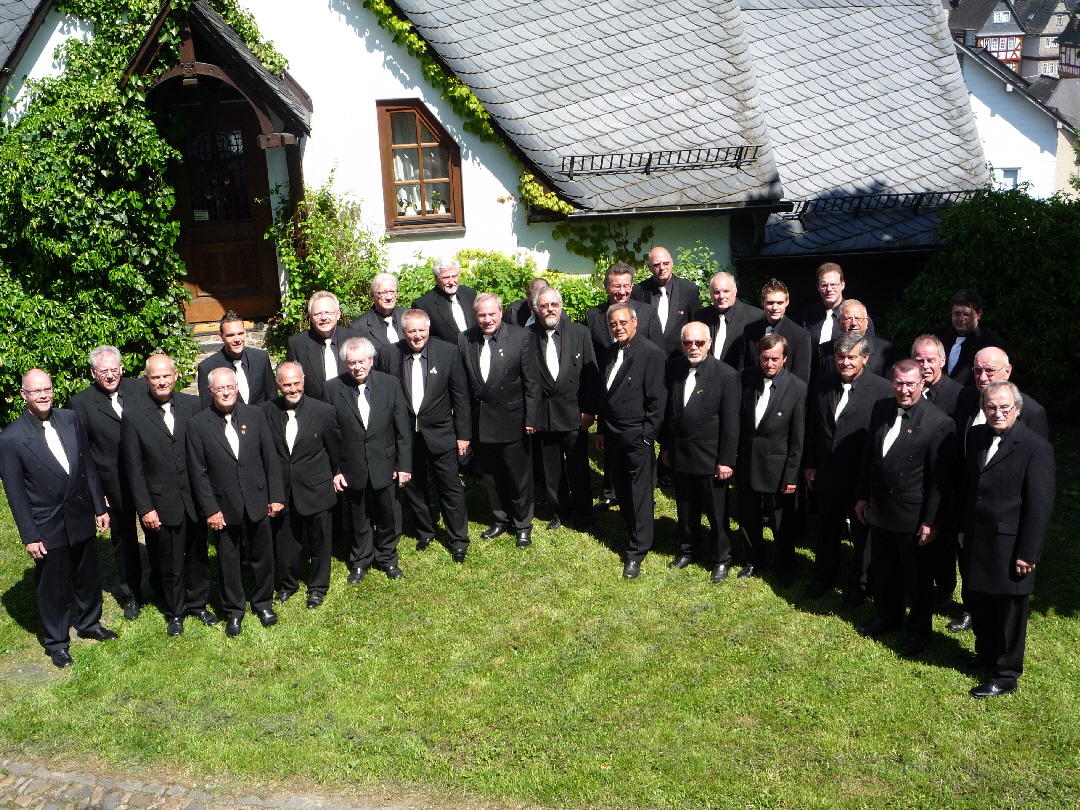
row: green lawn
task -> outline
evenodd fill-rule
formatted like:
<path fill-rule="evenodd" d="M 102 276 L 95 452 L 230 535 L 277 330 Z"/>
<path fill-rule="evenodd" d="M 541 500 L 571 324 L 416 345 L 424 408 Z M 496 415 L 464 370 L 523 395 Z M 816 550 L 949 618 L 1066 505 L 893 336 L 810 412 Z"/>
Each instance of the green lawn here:
<path fill-rule="evenodd" d="M 1074 808 L 1080 800 L 1080 561 L 1074 532 L 1080 504 L 1080 430 L 1058 433 L 1059 499 L 1032 609 L 1026 673 L 1015 696 L 977 703 L 966 694 L 976 680 L 952 668 L 953 657 L 973 643 L 970 633 L 950 638 L 938 616 L 934 641 L 915 663 L 897 658 L 898 636 L 880 643 L 859 638 L 854 628 L 873 608 L 843 609 L 838 594 L 812 603 L 802 600 L 811 554 L 804 547 L 797 585 L 790 593 L 774 591 L 772 577 L 711 586 L 705 568 L 668 571 L 675 535 L 673 501 L 658 496 L 658 552 L 649 556 L 638 581 L 621 580 L 621 562 L 607 546 L 567 530 L 543 531 L 549 512 L 541 507 L 532 550 L 519 551 L 507 537 L 473 543 L 466 566 L 455 566 L 441 546 L 417 554 L 409 537 L 402 541 L 403 581 L 391 582 L 375 571 L 358 587 L 345 586 L 345 566 L 337 560 L 327 605 L 310 613 L 299 598 L 282 608 L 280 625 L 265 631 L 250 615 L 238 640 L 189 620 L 182 638 L 167 639 L 161 614 L 149 607 L 135 623 L 124 622 L 113 599 L 106 602 L 106 623 L 122 635 L 116 644 L 72 643 L 76 666 L 31 686 L 9 675 L 19 664 L 49 665 L 37 642 L 31 569 L 5 508 L 0 521 L 0 751 L 220 781 L 279 785 L 313 784 L 334 791 L 403 791 L 439 802 L 467 799 L 547 807 Z M 484 520 L 481 488 L 470 482 L 470 512 Z M 614 513 L 604 519 L 617 543 L 623 526 Z"/>

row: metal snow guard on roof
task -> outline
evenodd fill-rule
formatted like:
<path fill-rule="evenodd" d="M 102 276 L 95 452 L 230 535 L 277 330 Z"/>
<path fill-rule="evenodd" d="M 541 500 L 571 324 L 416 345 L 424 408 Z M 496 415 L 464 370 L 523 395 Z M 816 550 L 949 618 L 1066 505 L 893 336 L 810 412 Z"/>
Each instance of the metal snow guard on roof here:
<path fill-rule="evenodd" d="M 807 214 L 826 213 L 851 213 L 856 216 L 886 209 L 909 208 L 917 212 L 948 207 L 975 197 L 982 193 L 982 189 L 956 191 L 905 193 L 891 193 L 845 196 L 836 196 L 795 201 L 793 210 L 779 215 L 784 220 L 802 220 Z"/>
<path fill-rule="evenodd" d="M 573 180 L 576 175 L 607 175 L 637 173 L 648 175 L 654 172 L 732 167 L 739 169 L 745 164 L 757 162 L 759 150 L 765 148 L 759 144 L 733 147 L 721 147 L 610 154 L 564 156 L 560 173 Z"/>

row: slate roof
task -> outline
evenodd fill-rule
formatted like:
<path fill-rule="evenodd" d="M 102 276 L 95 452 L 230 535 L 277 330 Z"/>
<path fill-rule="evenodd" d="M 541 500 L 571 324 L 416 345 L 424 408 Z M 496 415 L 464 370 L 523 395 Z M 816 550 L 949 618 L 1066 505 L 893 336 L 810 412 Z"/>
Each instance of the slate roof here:
<path fill-rule="evenodd" d="M 1026 33 L 1030 35 L 1036 35 L 1044 32 L 1060 0 L 1015 0 L 1013 7 L 1014 11 Z"/>
<path fill-rule="evenodd" d="M 4 84 L 17 58 L 17 50 L 33 35 L 35 23 L 39 22 L 51 4 L 51 0 L 0 0 L 0 87 Z M 34 15 L 41 6 L 41 13 Z"/>
<path fill-rule="evenodd" d="M 1072 15 L 1068 21 L 1065 28 L 1058 36 L 1058 41 L 1059 45 L 1080 45 L 1080 17 Z"/>
<path fill-rule="evenodd" d="M 998 79 L 1012 86 L 1014 91 L 1037 107 L 1040 111 L 1054 119 L 1059 123 L 1069 127 L 1073 126 L 1070 121 L 1061 115 L 1060 111 L 1049 106 L 1041 96 L 1046 94 L 1046 83 L 1039 83 L 1039 92 L 1033 92 L 1034 82 L 1020 76 L 984 48 L 966 46 L 961 43 L 956 43 L 957 52 L 979 63 Z"/>
<path fill-rule="evenodd" d="M 1080 78 L 1062 78 L 1047 76 L 1040 76 L 1032 82 L 1028 90 L 1030 94 L 1050 109 L 1055 112 L 1073 128 L 1080 126 Z"/>
<path fill-rule="evenodd" d="M 987 23 L 1000 0 L 942 0 L 947 13 L 950 30 L 959 36 L 966 30 L 981 31 Z"/>

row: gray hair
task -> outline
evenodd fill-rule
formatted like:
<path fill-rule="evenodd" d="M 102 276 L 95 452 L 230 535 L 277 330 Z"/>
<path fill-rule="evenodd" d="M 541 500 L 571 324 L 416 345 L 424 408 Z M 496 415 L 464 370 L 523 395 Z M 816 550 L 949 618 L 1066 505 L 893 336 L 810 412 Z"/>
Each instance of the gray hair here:
<path fill-rule="evenodd" d="M 373 344 L 368 338 L 358 336 L 350 338 L 343 343 L 339 350 L 339 357 L 342 362 L 347 362 L 347 355 L 350 351 L 354 352 L 358 351 L 362 352 L 362 359 L 368 359 L 376 356 L 376 350 Z"/>
<path fill-rule="evenodd" d="M 916 338 L 912 345 L 911 354 L 915 355 L 922 344 L 930 343 L 934 345 L 940 358 L 945 359 L 946 355 L 943 344 L 939 338 L 931 334 L 923 334 Z"/>
<path fill-rule="evenodd" d="M 392 282 L 396 290 L 399 286 L 397 276 L 391 273 L 383 272 L 374 276 L 369 286 L 369 292 L 371 296 L 375 295 L 377 287 L 387 282 Z"/>
<path fill-rule="evenodd" d="M 637 314 L 633 305 L 629 302 L 626 302 L 614 305 L 608 309 L 607 314 L 608 321 L 612 314 L 620 310 L 629 310 L 631 316 L 631 320 L 637 320 Z"/>
<path fill-rule="evenodd" d="M 457 270 L 460 273 L 461 268 L 459 262 L 451 257 L 444 257 L 437 258 L 433 266 L 433 275 L 435 279 L 438 279 L 442 270 L 447 269 Z"/>
<path fill-rule="evenodd" d="M 1019 389 L 1013 382 L 1007 380 L 991 381 L 983 390 L 980 397 L 980 409 L 985 411 L 990 393 L 1001 389 L 1006 388 L 1010 391 L 1013 397 L 1015 406 L 1018 411 L 1023 408 L 1023 398 Z"/>
<path fill-rule="evenodd" d="M 407 309 L 403 314 L 401 319 L 403 326 L 406 321 L 415 322 L 422 322 L 425 326 L 430 326 L 430 316 L 424 310 L 418 309 Z"/>
<path fill-rule="evenodd" d="M 298 363 L 291 361 L 287 361 L 280 364 L 277 369 L 275 375 L 276 380 L 280 381 L 281 372 L 287 369 L 294 369 L 298 371 L 302 381 L 304 378 L 304 371 L 302 366 Z"/>
<path fill-rule="evenodd" d="M 218 386 L 216 380 L 226 374 L 232 376 L 235 383 L 235 372 L 232 368 L 224 367 L 219 367 L 210 371 L 207 378 L 208 386 L 211 390 Z"/>
<path fill-rule="evenodd" d="M 157 357 L 165 357 L 169 362 L 173 372 L 176 372 L 176 367 L 175 362 L 172 357 L 164 353 L 158 353 L 148 357 L 144 365 L 144 375 L 148 373 L 150 361 Z"/>
<path fill-rule="evenodd" d="M 857 349 L 860 356 L 865 357 L 870 356 L 870 347 L 865 335 L 855 332 L 842 332 L 834 341 L 834 355 L 848 354 Z"/>
<path fill-rule="evenodd" d="M 121 370 L 123 369 L 122 357 L 119 349 L 113 346 L 106 345 L 102 345 L 92 349 L 89 353 L 89 360 L 91 367 L 97 370 L 98 366 L 98 361 L 101 356 L 107 354 L 112 354 L 116 356 Z"/>
<path fill-rule="evenodd" d="M 498 309 L 501 311 L 503 307 L 501 299 L 496 293 L 482 293 L 477 295 L 473 303 L 473 307 L 474 313 L 478 311 L 479 306 L 484 302 L 491 300 L 495 301 Z"/>
<path fill-rule="evenodd" d="M 334 293 L 323 290 L 313 293 L 308 301 L 307 308 L 308 316 L 312 315 L 315 302 L 321 299 L 329 299 L 333 301 L 335 309 L 340 309 L 340 305 L 337 297 Z"/>
<path fill-rule="evenodd" d="M 727 277 L 737 289 L 738 284 L 733 274 L 727 271 L 719 271 L 710 278 L 709 285 L 711 290 L 713 283 L 724 277 Z"/>
<path fill-rule="evenodd" d="M 553 293 L 556 297 L 561 307 L 563 303 L 563 299 L 560 291 L 548 285 L 541 288 L 535 292 L 530 301 L 531 308 L 535 311 L 539 309 L 539 299 L 542 294 Z"/>

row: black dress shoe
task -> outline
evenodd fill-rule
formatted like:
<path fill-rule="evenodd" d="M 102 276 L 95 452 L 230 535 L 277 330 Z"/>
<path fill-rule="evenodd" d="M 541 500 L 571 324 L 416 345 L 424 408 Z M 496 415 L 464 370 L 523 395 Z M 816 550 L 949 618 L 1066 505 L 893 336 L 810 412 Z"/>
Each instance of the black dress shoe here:
<path fill-rule="evenodd" d="M 812 580 L 807 589 L 805 595 L 807 599 L 817 599 L 822 597 L 831 589 L 831 585 L 827 582 L 823 580 Z"/>
<path fill-rule="evenodd" d="M 949 622 L 946 627 L 947 631 L 951 633 L 958 633 L 966 631 L 970 629 L 972 625 L 972 615 L 965 610 L 959 618 Z"/>
<path fill-rule="evenodd" d="M 712 569 L 711 582 L 715 584 L 721 582 L 727 578 L 729 574 L 730 566 L 726 564 L 718 564 Z"/>
<path fill-rule="evenodd" d="M 90 630 L 77 632 L 78 637 L 86 639 L 91 639 L 99 641 L 108 641 L 118 639 L 118 635 L 114 632 L 100 625 Z"/>
<path fill-rule="evenodd" d="M 746 565 L 737 573 L 737 578 L 750 578 L 755 576 L 755 565 Z"/>
<path fill-rule="evenodd" d="M 312 592 L 307 595 L 306 605 L 307 609 L 312 610 L 321 606 L 324 601 L 324 594 L 317 592 Z"/>
<path fill-rule="evenodd" d="M 671 569 L 676 569 L 680 570 L 684 569 L 690 565 L 692 561 L 691 557 L 688 555 L 679 555 L 669 562 L 668 567 Z"/>
<path fill-rule="evenodd" d="M 607 510 L 617 505 L 617 501 L 609 498 L 600 498 L 593 508 L 597 510 Z"/>
<path fill-rule="evenodd" d="M 1002 687 L 991 680 L 969 690 L 969 694 L 974 698 L 980 699 L 1009 694 L 1014 693 L 1017 688 L 1015 684 L 1008 687 Z"/>
<path fill-rule="evenodd" d="M 461 548 L 456 548 L 451 550 L 452 561 L 455 563 L 461 564 L 465 562 L 467 551 L 467 549 Z"/>
<path fill-rule="evenodd" d="M 125 603 L 123 607 L 123 613 L 125 620 L 133 621 L 138 618 L 141 612 L 141 607 L 139 603 L 136 599 L 132 598 Z"/>
<path fill-rule="evenodd" d="M 214 613 L 204 607 L 198 610 L 188 612 L 188 615 L 196 617 L 200 621 L 206 626 L 215 626 L 221 621 Z"/>
<path fill-rule="evenodd" d="M 531 546 L 531 529 L 524 529 L 516 531 L 516 548 L 527 548 Z"/>
<path fill-rule="evenodd" d="M 484 531 L 480 535 L 482 539 L 492 539 L 500 536 L 510 530 L 508 525 L 495 523 L 491 525 Z"/>
<path fill-rule="evenodd" d="M 403 571 L 396 565 L 391 564 L 386 566 L 382 569 L 388 579 L 394 580 L 401 579 L 404 577 Z"/>
<path fill-rule="evenodd" d="M 264 608 L 255 611 L 263 627 L 270 627 L 276 624 L 278 620 L 276 613 L 270 608 Z"/>
<path fill-rule="evenodd" d="M 367 572 L 367 568 L 353 568 L 347 578 L 347 584 L 352 585 L 356 585 L 363 581 Z"/>
<path fill-rule="evenodd" d="M 596 523 L 590 519 L 580 522 L 578 525 L 578 531 L 592 535 L 594 538 L 601 539 L 607 535 L 602 528 Z"/>
<path fill-rule="evenodd" d="M 416 545 L 416 551 L 421 552 L 427 549 L 431 545 L 434 540 L 434 536 L 429 537 L 422 537 L 418 538 Z"/>
<path fill-rule="evenodd" d="M 559 516 L 557 515 L 550 520 L 546 526 L 546 530 L 556 530 L 562 528 L 563 524 Z"/>
<path fill-rule="evenodd" d="M 279 591 L 274 597 L 274 601 L 283 604 L 287 602 L 296 591 Z"/>
<path fill-rule="evenodd" d="M 846 590 L 843 599 L 843 606 L 850 608 L 857 608 L 864 604 L 866 597 L 866 593 L 860 588 L 853 588 Z"/>
<path fill-rule="evenodd" d="M 61 669 L 73 665 L 73 660 L 67 648 L 60 648 L 49 651 L 47 651 L 54 666 Z"/>
<path fill-rule="evenodd" d="M 921 635 L 911 635 L 904 639 L 899 650 L 899 655 L 906 658 L 918 655 L 926 646 L 929 640 L 927 636 Z"/>
<path fill-rule="evenodd" d="M 955 657 L 956 667 L 963 671 L 971 672 L 987 668 L 982 662 L 976 654 L 962 654 Z"/>
<path fill-rule="evenodd" d="M 902 622 L 898 619 L 894 619 L 878 614 L 876 614 L 859 626 L 857 630 L 860 636 L 867 637 L 874 637 L 900 628 Z"/>
<path fill-rule="evenodd" d="M 241 631 L 241 618 L 231 618 L 227 620 L 225 630 L 227 637 L 234 638 L 240 635 Z"/>
<path fill-rule="evenodd" d="M 934 609 L 937 614 L 949 615 L 952 611 L 955 605 L 951 591 L 950 593 L 943 593 L 935 597 L 935 602 Z"/>
<path fill-rule="evenodd" d="M 180 636 L 183 632 L 183 621 L 182 617 L 174 617 L 168 620 L 166 632 L 168 637 L 173 637 Z"/>
<path fill-rule="evenodd" d="M 640 574 L 640 561 L 636 560 L 628 560 L 624 567 L 622 576 L 627 579 L 636 579 Z"/>

